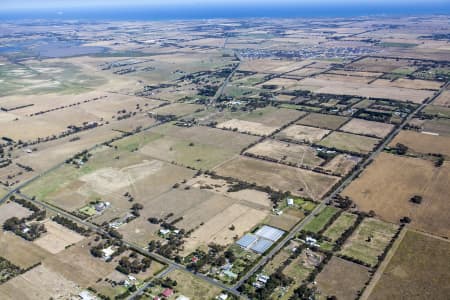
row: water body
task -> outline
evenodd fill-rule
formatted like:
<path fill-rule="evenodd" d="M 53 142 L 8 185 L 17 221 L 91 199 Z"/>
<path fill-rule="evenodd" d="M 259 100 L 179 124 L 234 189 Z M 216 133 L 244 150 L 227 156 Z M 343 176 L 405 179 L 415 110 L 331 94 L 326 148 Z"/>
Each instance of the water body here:
<path fill-rule="evenodd" d="M 106 52 L 109 48 L 92 46 L 83 46 L 81 41 L 63 41 L 48 39 L 44 39 L 40 40 L 35 40 L 31 41 L 17 42 L 12 45 L 0 46 L 0 54 L 23 53 L 27 53 L 31 56 L 36 56 L 44 58 L 56 58 L 77 56 L 101 53 Z"/>
<path fill-rule="evenodd" d="M 273 4 L 251 5 L 197 5 L 160 6 L 156 7 L 145 6 L 137 7 L 103 8 L 75 9 L 19 11 L 0 11 L 0 20 L 37 19 L 74 20 L 157 20 L 190 19 L 233 18 L 265 17 L 276 18 L 308 17 L 348 17 L 374 15 L 396 15 L 439 14 L 450 14 L 450 1 L 423 3 L 397 3 L 393 0 L 391 4 L 384 1 L 377 3 L 365 3 L 353 4 L 347 3 L 322 5 L 319 0 L 314 4 L 285 4 L 279 5 Z"/>

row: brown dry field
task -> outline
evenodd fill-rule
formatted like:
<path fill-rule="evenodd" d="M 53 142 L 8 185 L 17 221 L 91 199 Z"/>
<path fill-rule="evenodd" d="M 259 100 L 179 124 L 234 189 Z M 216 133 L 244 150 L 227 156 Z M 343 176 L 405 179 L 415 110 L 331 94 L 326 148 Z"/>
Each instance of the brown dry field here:
<path fill-rule="evenodd" d="M 450 244 L 448 240 L 437 238 L 430 235 L 408 230 L 406 234 L 370 295 L 368 299 L 372 300 L 393 299 L 447 299 L 450 292 L 450 274 L 448 271 L 450 268 L 450 261 L 448 258 L 450 254 Z"/>
<path fill-rule="evenodd" d="M 231 120 L 220 123 L 216 126 L 219 128 L 226 129 L 237 129 L 237 131 L 241 132 L 254 134 L 264 136 L 270 135 L 272 133 L 277 129 L 277 127 L 264 125 L 260 123 L 256 122 L 242 120 L 236 119 L 231 119 Z"/>
<path fill-rule="evenodd" d="M 393 81 L 386 79 L 378 79 L 371 83 L 371 85 L 381 87 L 394 87 L 411 89 L 420 90 L 439 90 L 442 85 L 442 82 L 439 82 L 427 80 L 414 79 L 414 80 L 403 78 L 399 78 Z"/>
<path fill-rule="evenodd" d="M 444 90 L 432 103 L 435 105 L 439 105 L 447 107 L 450 107 L 450 90 Z"/>
<path fill-rule="evenodd" d="M 346 67 L 349 69 L 358 71 L 373 72 L 383 72 L 381 73 L 390 72 L 400 67 L 404 67 L 413 65 L 413 61 L 407 60 L 397 60 L 392 58 L 388 59 L 372 57 L 368 57 L 370 58 L 365 58 L 352 63 Z"/>
<path fill-rule="evenodd" d="M 317 166 L 321 164 L 324 160 L 317 156 L 317 151 L 313 148 L 306 145 L 301 145 L 284 142 L 270 139 L 257 144 L 246 151 L 246 153 L 250 153 L 254 155 L 269 157 L 280 161 L 303 165 Z"/>
<path fill-rule="evenodd" d="M 330 148 L 334 148 L 345 151 L 357 152 L 358 153 L 366 154 L 372 151 L 379 142 L 379 140 L 375 138 L 358 135 L 348 133 L 338 132 L 333 132 L 322 140 L 317 144 Z"/>
<path fill-rule="evenodd" d="M 149 130 L 149 132 L 154 132 L 158 133 L 179 139 L 187 140 L 196 143 L 210 145 L 228 149 L 234 152 L 240 152 L 245 147 L 259 139 L 255 137 L 235 132 L 220 130 L 219 129 L 201 126 L 196 126 L 188 128 L 175 126 L 167 126 L 163 125 Z"/>
<path fill-rule="evenodd" d="M 425 154 L 432 153 L 438 153 L 446 155 L 448 157 L 450 157 L 450 137 L 442 136 L 438 136 L 416 132 L 414 131 L 403 130 L 397 135 L 389 145 L 390 147 L 394 147 L 398 143 L 405 144 L 408 148 L 414 152 Z"/>
<path fill-rule="evenodd" d="M 60 274 L 52 270 L 45 265 L 40 265 L 25 273 L 12 279 L 4 284 L 0 286 L 0 299 L 19 299 L 24 300 L 47 299 L 74 299 L 82 289 L 74 282 L 67 279 Z"/>
<path fill-rule="evenodd" d="M 383 73 L 379 72 L 371 72 L 359 71 L 341 70 L 331 70 L 326 73 L 328 74 L 335 74 L 347 76 L 357 76 L 374 78 L 383 75 Z"/>
<path fill-rule="evenodd" d="M 10 232 L 6 232 L 0 231 L 0 256 L 10 261 L 14 264 L 24 269 L 25 269 L 34 265 L 52 254 L 31 242 L 25 240 L 21 238 Z"/>
<path fill-rule="evenodd" d="M 279 228 L 285 231 L 288 231 L 292 229 L 294 225 L 296 225 L 299 221 L 303 219 L 305 215 L 302 211 L 294 208 L 288 208 L 283 210 L 283 214 L 281 215 L 272 215 L 274 214 L 269 215 L 263 223 L 273 227 Z"/>
<path fill-rule="evenodd" d="M 349 196 L 362 211 L 374 210 L 378 217 L 387 221 L 397 223 L 404 216 L 408 216 L 412 219 L 411 226 L 417 229 L 448 237 L 450 233 L 450 220 L 447 215 L 450 208 L 449 200 L 448 179 L 450 175 L 450 162 L 445 162 L 440 168 L 434 167 L 432 162 L 421 159 L 397 156 L 385 153 L 381 153 L 367 169 L 341 193 L 345 196 Z M 408 200 L 415 195 L 420 195 L 424 198 L 421 204 L 413 204 Z"/>
<path fill-rule="evenodd" d="M 43 171 L 48 169 L 74 155 L 84 150 L 111 139 L 120 135 L 120 132 L 112 131 L 110 127 L 104 126 L 91 130 L 78 133 L 78 134 L 56 140 L 31 146 L 38 150 L 31 153 L 27 153 L 20 149 L 14 154 L 20 156 L 16 161 L 20 163 L 31 167 L 37 171 Z M 69 141 L 76 136 L 81 139 L 74 141 Z"/>
<path fill-rule="evenodd" d="M 342 259 L 338 257 L 334 256 L 325 266 L 316 278 L 318 289 L 323 296 L 335 296 L 339 299 L 346 300 L 352 300 L 357 298 L 359 291 L 363 288 L 365 283 L 369 280 L 369 270 L 365 267 Z M 345 276 L 341 275 L 345 274 Z"/>
<path fill-rule="evenodd" d="M 200 109 L 204 109 L 202 105 L 193 104 L 181 103 L 175 103 L 168 105 L 150 111 L 153 113 L 161 115 L 168 115 L 172 114 L 177 116 L 177 117 L 186 115 L 191 114 Z"/>
<path fill-rule="evenodd" d="M 286 76 L 296 76 L 301 77 L 308 76 L 321 72 L 323 72 L 323 69 L 319 68 L 309 67 L 304 67 L 304 68 L 290 72 L 291 73 L 286 74 Z"/>
<path fill-rule="evenodd" d="M 327 80 L 315 78 L 306 78 L 299 81 L 299 86 L 307 90 L 318 93 L 342 95 L 350 95 L 364 97 L 382 98 L 403 101 L 411 101 L 415 103 L 422 103 L 427 98 L 431 97 L 434 93 L 433 91 L 423 90 L 418 90 L 394 87 L 378 87 L 367 84 L 355 83 L 347 81 Z"/>
<path fill-rule="evenodd" d="M 244 233 L 249 231 L 262 221 L 263 221 L 270 212 L 269 210 L 260 209 L 256 209 L 240 203 L 236 203 L 225 208 L 207 221 L 198 229 L 193 232 L 184 245 L 184 249 L 183 253 L 187 254 L 193 251 L 202 245 L 207 245 L 211 243 L 227 246 L 233 243 L 235 235 L 242 236 Z M 233 230 L 229 229 L 232 224 L 236 228 Z"/>
<path fill-rule="evenodd" d="M 326 129 L 335 130 L 337 129 L 344 123 L 349 119 L 346 117 L 334 115 L 321 114 L 317 113 L 311 113 L 299 120 L 296 124 L 304 125 L 322 128 Z"/>
<path fill-rule="evenodd" d="M 183 284 L 179 284 L 174 288 L 182 294 L 191 299 L 200 300 L 207 300 L 214 299 L 221 293 L 221 289 L 214 285 L 210 284 L 204 280 L 201 280 L 195 277 L 191 274 L 187 272 L 179 270 L 175 270 L 169 273 L 167 277 L 177 281 Z"/>
<path fill-rule="evenodd" d="M 251 71 L 259 73 L 284 73 L 295 69 L 300 68 L 310 63 L 311 62 L 303 61 L 300 62 L 296 61 L 282 60 L 260 59 L 253 60 L 249 60 L 245 61 L 240 65 L 239 70 L 247 71 Z"/>
<path fill-rule="evenodd" d="M 350 76 L 335 74 L 320 74 L 312 77 L 318 79 L 322 80 L 337 81 L 342 81 L 354 83 L 359 84 L 367 84 L 374 79 L 369 77 L 355 76 Z"/>
<path fill-rule="evenodd" d="M 337 177 L 325 175 L 301 169 L 244 157 L 238 157 L 222 165 L 214 170 L 220 175 L 234 177 L 250 183 L 254 182 L 261 186 L 271 186 L 275 189 L 285 191 L 290 191 L 295 195 L 307 197 L 318 200 L 340 179 Z"/>
<path fill-rule="evenodd" d="M 84 288 L 94 284 L 99 278 L 104 278 L 113 271 L 120 257 L 116 257 L 112 261 L 108 263 L 101 259 L 93 257 L 89 252 L 90 247 L 88 244 L 93 242 L 93 237 L 89 237 L 57 254 L 48 257 L 43 261 L 43 265 L 55 272 L 60 274 L 69 280 Z"/>
<path fill-rule="evenodd" d="M 298 87 L 299 81 L 297 80 L 284 78 L 278 77 L 280 78 L 274 78 L 264 82 L 258 85 L 261 88 L 266 85 L 274 85 L 278 86 L 278 89 L 291 89 L 296 87 L 297 85 Z"/>
<path fill-rule="evenodd" d="M 268 126 L 280 127 L 305 115 L 306 113 L 301 111 L 289 109 L 281 108 L 270 107 L 266 107 L 259 110 L 257 109 L 246 115 L 245 114 L 241 115 L 242 119 L 244 120 L 258 122 Z"/>
<path fill-rule="evenodd" d="M 32 211 L 26 208 L 15 202 L 9 201 L 7 201 L 7 202 L 1 205 L 0 206 L 0 226 L 2 226 L 4 222 L 8 219 L 12 217 L 16 217 L 21 218 L 31 215 Z"/>
<path fill-rule="evenodd" d="M 325 136 L 331 131 L 329 130 L 312 127 L 300 125 L 293 124 L 275 135 L 277 137 L 282 139 L 286 138 L 301 142 L 314 143 L 321 140 Z"/>
<path fill-rule="evenodd" d="M 441 136 L 450 136 L 450 119 L 442 118 L 436 118 L 438 119 L 426 120 L 423 124 L 421 129 L 425 132 L 429 132 L 436 133 Z"/>
<path fill-rule="evenodd" d="M 358 164 L 361 159 L 360 157 L 350 155 L 346 154 L 339 154 L 336 156 L 330 161 L 325 165 L 322 167 L 327 170 L 331 170 L 334 174 L 339 174 L 340 176 L 344 176 L 350 172 L 356 164 Z"/>
<path fill-rule="evenodd" d="M 58 253 L 62 251 L 68 246 L 79 242 L 85 238 L 81 235 L 57 223 L 50 220 L 46 220 L 48 221 L 43 222 L 47 231 L 47 232 L 33 242 L 37 245 L 51 253 L 54 254 Z"/>
<path fill-rule="evenodd" d="M 360 134 L 373 136 L 383 138 L 391 132 L 395 125 L 365 120 L 361 119 L 353 118 L 353 119 L 340 128 L 340 130 L 356 134 Z"/>

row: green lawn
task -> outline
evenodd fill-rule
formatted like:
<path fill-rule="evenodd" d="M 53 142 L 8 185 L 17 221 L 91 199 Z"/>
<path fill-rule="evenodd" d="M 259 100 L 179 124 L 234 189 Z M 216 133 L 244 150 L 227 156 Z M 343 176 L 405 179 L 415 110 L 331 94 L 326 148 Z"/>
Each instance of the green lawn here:
<path fill-rule="evenodd" d="M 345 243 L 340 253 L 347 256 L 355 258 L 373 267 L 378 263 L 378 256 L 382 254 L 397 230 L 398 226 L 394 224 L 389 223 L 376 219 L 370 218 L 366 218 L 358 227 L 349 239 Z"/>
<path fill-rule="evenodd" d="M 338 208 L 330 206 L 327 206 L 317 215 L 307 224 L 306 225 L 303 230 L 307 232 L 311 232 L 316 233 L 323 229 L 323 228 L 329 221 L 339 210 Z"/>
<path fill-rule="evenodd" d="M 338 217 L 324 233 L 323 235 L 328 238 L 333 242 L 335 241 L 356 221 L 357 217 L 356 215 L 350 213 L 344 212 Z"/>

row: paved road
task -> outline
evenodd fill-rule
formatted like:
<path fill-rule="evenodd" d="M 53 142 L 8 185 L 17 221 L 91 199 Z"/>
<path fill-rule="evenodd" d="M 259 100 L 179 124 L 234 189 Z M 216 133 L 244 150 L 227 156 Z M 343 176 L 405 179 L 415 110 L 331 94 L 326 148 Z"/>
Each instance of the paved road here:
<path fill-rule="evenodd" d="M 171 260 L 152 252 L 149 252 L 141 247 L 126 241 L 123 241 L 125 245 L 160 262 L 167 264 L 169 270 L 176 269 L 191 273 L 198 278 L 206 281 L 230 293 L 242 298 L 237 289 L 261 267 L 266 263 L 281 249 L 285 246 L 287 242 L 295 236 L 314 215 L 318 213 L 325 207 L 326 203 L 344 189 L 352 180 L 356 178 L 359 174 L 391 141 L 404 127 L 410 121 L 413 116 L 436 98 L 445 90 L 449 83 L 446 83 L 437 94 L 422 104 L 414 111 L 392 132 L 388 136 L 370 155 L 320 204 L 314 209 L 312 213 L 295 226 L 279 243 L 254 266 L 251 269 L 238 283 L 231 287 L 201 274 L 196 274 L 189 271 L 182 265 L 176 263 Z M 87 227 L 96 232 L 103 234 L 107 234 L 103 229 L 96 225 L 85 221 L 47 203 L 36 200 L 20 193 L 20 189 L 49 173 L 62 166 L 65 162 L 60 163 L 12 189 L 5 196 L 0 199 L 0 204 L 5 201 L 13 194 L 17 193 L 28 200 L 44 207 L 63 216 Z M 221 93 L 237 68 L 229 75 L 220 89 Z M 163 123 L 156 123 L 144 129 L 147 130 L 153 127 L 161 125 Z M 96 149 L 100 145 L 95 145 L 88 150 Z"/>
<path fill-rule="evenodd" d="M 409 114 L 399 126 L 389 134 L 383 142 L 343 181 L 340 184 L 332 193 L 328 196 L 304 219 L 299 223 L 267 254 L 255 265 L 250 269 L 248 273 L 239 280 L 234 286 L 236 290 L 260 268 L 265 264 L 280 250 L 309 222 L 313 216 L 321 211 L 326 205 L 332 199 L 346 187 L 349 183 L 355 179 L 366 166 L 370 164 L 373 159 L 382 151 L 413 117 L 417 113 L 441 94 L 445 90 L 449 83 L 446 83 L 439 91 L 439 92 L 419 106 L 416 110 Z"/>

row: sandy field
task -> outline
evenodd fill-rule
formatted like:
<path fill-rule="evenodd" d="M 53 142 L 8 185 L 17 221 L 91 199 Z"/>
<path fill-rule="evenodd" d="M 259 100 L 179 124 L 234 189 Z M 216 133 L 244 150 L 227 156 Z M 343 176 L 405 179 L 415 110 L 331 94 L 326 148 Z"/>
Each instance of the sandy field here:
<path fill-rule="evenodd" d="M 345 196 L 349 196 L 362 211 L 374 210 L 378 217 L 384 220 L 397 223 L 404 216 L 411 217 L 411 227 L 444 236 L 450 236 L 450 220 L 447 213 L 450 209 L 449 202 L 448 178 L 450 178 L 450 165 L 447 161 L 439 168 L 434 167 L 432 162 L 421 159 L 397 156 L 385 153 L 381 153 L 367 169 L 341 193 Z M 415 195 L 422 195 L 423 201 L 419 205 L 411 203 L 409 199 Z"/>
<path fill-rule="evenodd" d="M 226 121 L 218 124 L 217 126 L 218 128 L 229 129 L 237 129 L 237 131 L 247 133 L 247 132 L 253 134 L 264 136 L 270 135 L 272 133 L 278 128 L 276 127 L 264 125 L 260 123 L 235 119 L 231 119 L 233 120 Z"/>
<path fill-rule="evenodd" d="M 70 299 L 76 296 L 82 289 L 74 282 L 67 279 L 59 273 L 53 271 L 44 265 L 40 265 L 25 273 L 11 280 L 0 286 L 0 298 L 5 299 L 21 299 L 25 300 L 46 299 Z"/>
<path fill-rule="evenodd" d="M 47 219 L 44 223 L 47 232 L 39 238 L 32 242 L 51 253 L 54 254 L 58 253 L 62 251 L 68 246 L 78 242 L 85 238 L 81 235 L 57 223 Z"/>
<path fill-rule="evenodd" d="M 340 128 L 340 130 L 356 134 L 360 134 L 373 136 L 383 138 L 389 134 L 394 127 L 394 125 L 360 119 L 353 118 L 353 119 Z"/>
<path fill-rule="evenodd" d="M 7 202 L 1 205 L 0 208 L 0 226 L 8 219 L 12 217 L 16 217 L 21 218 L 31 215 L 32 211 L 26 208 L 15 202 L 11 201 L 7 201 Z"/>
<path fill-rule="evenodd" d="M 282 139 L 288 138 L 286 139 L 291 139 L 296 141 L 310 143 L 314 143 L 320 140 L 331 131 L 328 130 L 295 124 L 286 128 L 275 136 Z"/>
<path fill-rule="evenodd" d="M 241 236 L 263 220 L 269 213 L 269 210 L 259 210 L 237 203 L 228 207 L 210 219 L 190 236 L 184 246 L 184 253 L 187 254 L 195 250 L 198 246 L 213 243 L 226 246 L 234 242 L 233 236 Z M 229 229 L 232 224 L 236 228 L 233 230 Z"/>

